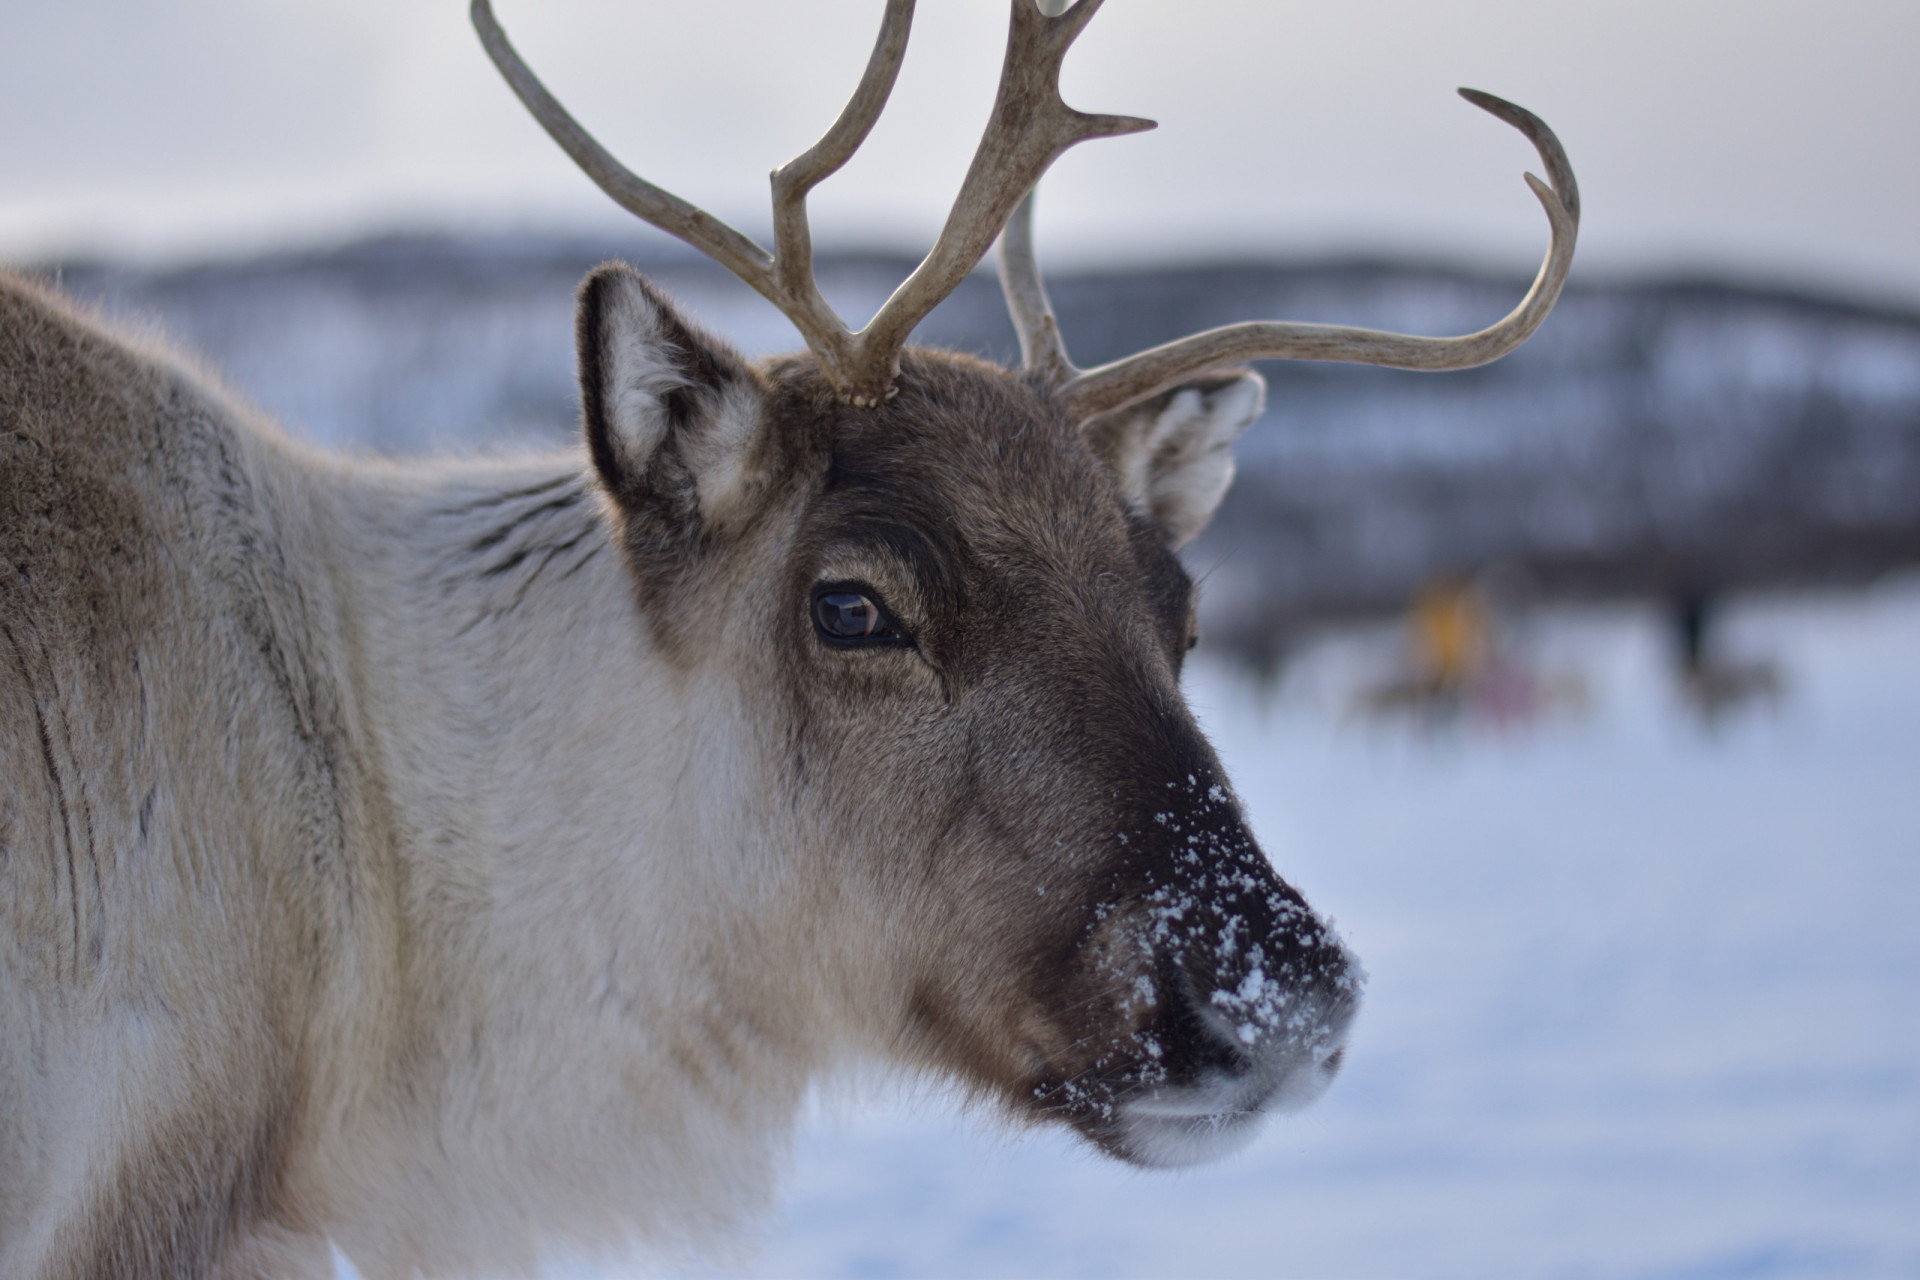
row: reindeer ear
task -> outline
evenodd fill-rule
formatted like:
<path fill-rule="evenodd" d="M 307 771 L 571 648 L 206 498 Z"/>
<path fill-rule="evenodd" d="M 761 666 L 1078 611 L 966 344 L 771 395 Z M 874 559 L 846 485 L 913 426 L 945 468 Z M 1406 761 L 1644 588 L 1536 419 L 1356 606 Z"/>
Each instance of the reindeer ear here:
<path fill-rule="evenodd" d="M 630 512 L 644 506 L 710 525 L 725 526 L 744 510 L 764 468 L 762 423 L 766 389 L 759 375 L 739 353 L 682 315 L 664 293 L 625 264 L 608 263 L 590 273 L 579 290 L 577 337 L 584 430 L 591 458 L 608 493 Z"/>
<path fill-rule="evenodd" d="M 1094 419 L 1085 426 L 1091 444 L 1111 465 L 1127 500 L 1161 528 L 1169 545 L 1178 548 L 1199 533 L 1214 514 L 1235 472 L 1231 445 L 1264 410 L 1266 382 L 1252 370 L 1239 370 L 1200 377 L 1144 402 Z"/>

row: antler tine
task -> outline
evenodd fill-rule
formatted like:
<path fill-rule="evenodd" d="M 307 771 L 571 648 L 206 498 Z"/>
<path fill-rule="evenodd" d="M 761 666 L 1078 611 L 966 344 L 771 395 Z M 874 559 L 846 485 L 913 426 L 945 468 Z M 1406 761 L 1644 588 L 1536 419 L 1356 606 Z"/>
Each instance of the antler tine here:
<path fill-rule="evenodd" d="M 1551 227 L 1550 247 L 1532 287 L 1514 310 L 1491 327 L 1465 336 L 1431 338 L 1349 327 L 1277 322 L 1247 322 L 1210 330 L 1072 376 L 1059 390 L 1071 417 L 1082 421 L 1153 395 L 1207 369 L 1258 359 L 1305 359 L 1359 363 L 1422 371 L 1463 369 L 1491 362 L 1513 350 L 1536 330 L 1556 302 L 1570 267 L 1578 230 L 1579 196 L 1572 169 L 1558 140 L 1545 123 L 1527 110 L 1481 91 L 1461 89 L 1463 98 L 1519 129 L 1534 143 L 1552 185 L 1529 173 L 1524 177 L 1544 208 Z"/>
<path fill-rule="evenodd" d="M 814 323 L 831 336 L 832 354 L 822 351 L 812 332 L 806 336 L 827 363 L 837 367 L 846 361 L 849 331 L 825 303 L 813 274 L 811 237 L 805 201 L 813 188 L 844 166 L 866 139 L 888 101 L 906 51 L 916 0 L 888 0 L 881 29 L 862 79 L 834 125 L 808 150 L 771 173 L 776 271 L 783 291 L 793 302 L 819 314 Z"/>
<path fill-rule="evenodd" d="M 785 311 L 771 255 L 753 240 L 690 203 L 642 179 L 619 162 L 577 122 L 524 63 L 495 18 L 489 0 L 471 0 L 470 17 L 487 52 L 517 96 L 539 124 L 601 189 L 628 211 L 708 254 Z"/>
<path fill-rule="evenodd" d="M 1009 311 L 1021 344 L 1022 369 L 1050 385 L 1061 384 L 1080 372 L 1069 357 L 1037 263 L 1033 239 L 1033 216 L 1037 187 L 1022 199 L 1000 237 L 998 256 L 999 275 Z"/>
<path fill-rule="evenodd" d="M 904 57 L 915 0 L 887 0 L 881 30 L 860 83 L 833 126 L 813 146 L 772 174 L 775 252 L 771 254 L 742 233 L 628 170 L 575 121 L 519 57 L 492 13 L 490 0 L 471 0 L 471 18 L 486 50 L 523 104 L 576 163 L 620 206 L 708 254 L 777 306 L 799 329 L 841 397 L 866 406 L 891 396 L 901 350 L 915 325 L 966 278 L 999 233 L 1014 207 L 1060 154 L 1079 141 L 1152 129 L 1153 122 L 1128 117 L 1084 114 L 1066 106 L 1058 91 L 1059 70 L 1066 51 L 1103 1 L 1081 0 L 1059 13 L 1066 0 L 1013 0 L 1008 46 L 993 112 L 958 195 L 933 249 L 863 330 L 852 334 L 821 296 L 812 268 L 812 246 L 805 201 L 812 188 L 842 167 L 867 137 L 889 97 Z"/>
<path fill-rule="evenodd" d="M 1080 372 L 1069 357 L 1036 258 L 1033 224 L 1037 185 L 1026 193 L 1001 234 L 997 258 L 998 274 L 1021 348 L 1023 370 L 1050 384 L 1057 384 Z M 1044 15 L 1056 16 L 1065 10 L 1070 0 L 1035 0 Z"/>
<path fill-rule="evenodd" d="M 1059 93 L 1059 73 L 1066 50 L 1099 9 L 1103 0 L 1080 0 L 1057 17 L 1043 13 L 1033 0 L 1013 0 L 1009 39 L 996 101 L 986 129 L 947 220 L 932 250 L 859 335 L 852 397 L 857 402 L 885 397 L 897 372 L 899 354 L 913 328 L 972 271 L 1000 233 L 1012 211 L 1059 155 L 1080 141 L 1153 129 L 1153 122 L 1131 117 L 1085 114 L 1066 106 Z"/>

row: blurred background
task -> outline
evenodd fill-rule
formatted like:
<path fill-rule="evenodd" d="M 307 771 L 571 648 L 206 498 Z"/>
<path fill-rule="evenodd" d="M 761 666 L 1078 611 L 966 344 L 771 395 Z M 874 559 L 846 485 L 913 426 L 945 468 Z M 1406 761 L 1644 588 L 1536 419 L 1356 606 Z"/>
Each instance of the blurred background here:
<path fill-rule="evenodd" d="M 1010 1136 L 924 1091 L 866 1080 L 824 1094 L 797 1137 L 783 1200 L 755 1245 L 723 1260 L 555 1260 L 556 1274 L 1913 1276 L 1920 1273 L 1920 330 L 1920 7 L 1900 1 L 1634 0 L 1585 7 L 1500 0 L 1378 0 L 1315 6 L 1260 0 L 1110 1 L 1066 61 L 1069 103 L 1159 119 L 1160 130 L 1070 151 L 1042 189 L 1037 238 L 1073 354 L 1088 364 L 1213 324 L 1266 316 L 1461 333 L 1497 319 L 1522 293 L 1545 245 L 1545 223 L 1518 175 L 1538 163 L 1521 137 L 1452 96 L 1462 83 L 1514 98 L 1554 125 L 1580 174 L 1585 216 L 1571 285 L 1543 332 L 1502 364 L 1445 376 L 1302 364 L 1266 366 L 1272 393 L 1220 518 L 1187 554 L 1203 584 L 1203 643 L 1188 683 L 1279 870 L 1339 921 L 1373 977 L 1347 1070 L 1330 1095 L 1227 1164 L 1177 1176 L 1114 1168 L 1054 1135 Z M 573 430 L 571 288 L 595 261 L 626 256 L 750 353 L 796 347 L 788 322 L 729 276 L 615 209 L 530 122 L 484 58 L 459 0 L 0 0 L 0 262 L 50 275 L 121 323 L 171 336 L 308 439 L 378 454 L 567 443 Z M 498 0 L 499 18 L 559 97 L 636 170 L 757 236 L 767 227 L 765 174 L 813 140 L 858 78 L 879 20 L 880 0 L 667 4 L 657 0 Z M 924 0 L 893 104 L 858 157 L 811 200 L 827 295 L 856 324 L 875 309 L 932 241 L 992 102 L 1006 23 L 1004 2 Z M 1013 337 L 989 271 L 927 320 L 918 339 L 1008 358 Z"/>

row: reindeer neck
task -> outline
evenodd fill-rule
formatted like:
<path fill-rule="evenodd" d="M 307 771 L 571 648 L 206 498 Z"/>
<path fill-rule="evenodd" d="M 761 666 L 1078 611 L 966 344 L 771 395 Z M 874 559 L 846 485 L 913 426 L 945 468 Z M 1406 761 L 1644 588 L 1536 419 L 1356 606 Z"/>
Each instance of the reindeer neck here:
<path fill-rule="evenodd" d="M 753 1186 L 765 1138 L 789 1121 L 813 1062 L 803 994 L 781 963 L 743 968 L 740 957 L 785 945 L 780 915 L 747 903 L 758 833 L 729 734 L 742 724 L 737 691 L 691 683 L 654 654 L 598 497 L 578 457 L 563 456 L 472 470 L 384 474 L 356 497 L 361 708 L 390 797 L 403 918 L 398 980 L 413 1023 L 392 1037 L 409 1058 L 406 1113 L 377 1122 L 409 1137 L 407 1159 L 434 1165 L 450 1187 L 492 1174 L 493 1150 L 457 1150 L 471 1134 L 514 1133 L 524 1159 L 498 1174 L 502 1194 L 543 1200 L 542 1214 L 594 1212 L 600 1186 L 645 1184 L 667 1204 L 722 1212 L 732 1182 Z M 732 1131 L 738 1152 L 699 1150 Z M 535 1186 L 531 1168 L 553 1170 L 551 1187 Z"/>

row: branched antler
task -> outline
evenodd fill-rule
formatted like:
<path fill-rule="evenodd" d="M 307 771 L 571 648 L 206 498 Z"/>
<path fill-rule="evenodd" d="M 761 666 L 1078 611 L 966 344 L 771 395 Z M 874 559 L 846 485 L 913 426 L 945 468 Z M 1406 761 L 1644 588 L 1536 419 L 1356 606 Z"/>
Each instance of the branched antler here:
<path fill-rule="evenodd" d="M 1208 369 L 1259 359 L 1306 359 L 1361 363 L 1414 370 L 1464 369 L 1493 361 L 1510 352 L 1536 330 L 1556 302 L 1570 266 L 1578 230 L 1579 194 L 1570 164 L 1554 133 L 1537 117 L 1520 107 L 1483 92 L 1461 88 L 1462 97 L 1519 129 L 1534 143 L 1549 177 L 1545 183 L 1530 172 L 1524 176 L 1545 210 L 1552 230 L 1549 251 L 1531 288 L 1514 311 L 1488 329 L 1458 337 L 1421 337 L 1359 328 L 1283 322 L 1249 322 L 1213 329 L 1089 370 L 1079 370 L 1069 359 L 1041 280 L 1032 245 L 1031 194 L 1002 235 L 999 260 L 1003 289 L 1021 342 L 1024 370 L 1056 390 L 1074 421 L 1083 421 L 1151 396 Z"/>
<path fill-rule="evenodd" d="M 890 395 L 900 355 L 913 328 L 971 272 L 999 234 L 1010 212 L 1060 154 L 1077 142 L 1152 128 L 1152 122 L 1127 117 L 1085 114 L 1067 107 L 1059 93 L 1059 70 L 1066 51 L 1103 1 L 1081 0 L 1059 15 L 1043 13 L 1032 0 L 1014 0 L 1006 56 L 993 112 L 950 214 L 932 250 L 862 331 L 853 334 L 824 301 L 815 282 L 805 200 L 811 189 L 840 168 L 865 139 L 889 97 L 906 48 L 915 0 L 888 0 L 881 31 L 861 83 L 833 126 L 813 147 L 772 174 L 775 252 L 626 169 L 579 125 L 521 61 L 492 14 L 489 0 L 472 0 L 472 20 L 489 54 L 532 115 L 601 188 L 632 213 L 707 253 L 768 299 L 794 322 L 840 394 L 856 404 L 873 404 Z"/>
<path fill-rule="evenodd" d="M 871 405 L 891 395 L 901 353 L 914 327 L 971 272 L 998 235 L 1000 275 L 1022 348 L 1024 372 L 1056 393 L 1077 422 L 1146 398 L 1205 370 L 1255 359 L 1318 359 L 1422 370 L 1462 369 L 1500 358 L 1531 335 L 1556 302 L 1571 263 L 1578 228 L 1579 196 L 1570 164 L 1552 131 L 1532 113 L 1490 95 L 1462 88 L 1463 97 L 1527 134 L 1542 158 L 1549 179 L 1526 175 L 1552 226 L 1550 248 L 1534 284 L 1513 312 L 1486 330 L 1458 337 L 1421 337 L 1348 327 L 1259 320 L 1210 330 L 1093 369 L 1079 370 L 1070 361 L 1034 257 L 1031 192 L 1052 162 L 1077 142 L 1154 128 L 1150 120 L 1076 112 L 1060 98 L 1059 75 L 1065 53 L 1104 0 L 1012 0 L 1008 47 L 992 114 L 950 213 L 931 251 L 864 329 L 853 333 L 826 303 L 815 280 L 806 199 L 812 189 L 841 168 L 866 139 L 889 97 L 906 51 L 915 0 L 887 0 L 880 34 L 860 83 L 836 122 L 817 143 L 772 174 L 775 252 L 625 168 L 573 119 L 519 58 L 492 14 L 489 0 L 472 0 L 472 19 L 489 54 L 532 115 L 601 188 L 631 212 L 707 253 L 768 299 L 794 322 L 840 395 L 856 404 Z"/>
<path fill-rule="evenodd" d="M 885 352 L 887 381 L 897 369 L 897 357 L 913 327 L 958 286 L 985 255 L 1015 207 L 1057 157 L 1077 142 L 1155 128 L 1151 121 L 1131 117 L 1085 114 L 1069 108 L 1060 97 L 1059 76 L 1064 53 L 1098 10 L 1104 0 L 1081 0 L 1058 16 L 1045 15 L 1031 0 L 1013 0 L 1008 47 L 993 113 L 948 218 L 931 253 L 882 308 L 868 328 L 875 341 L 876 355 Z"/>

